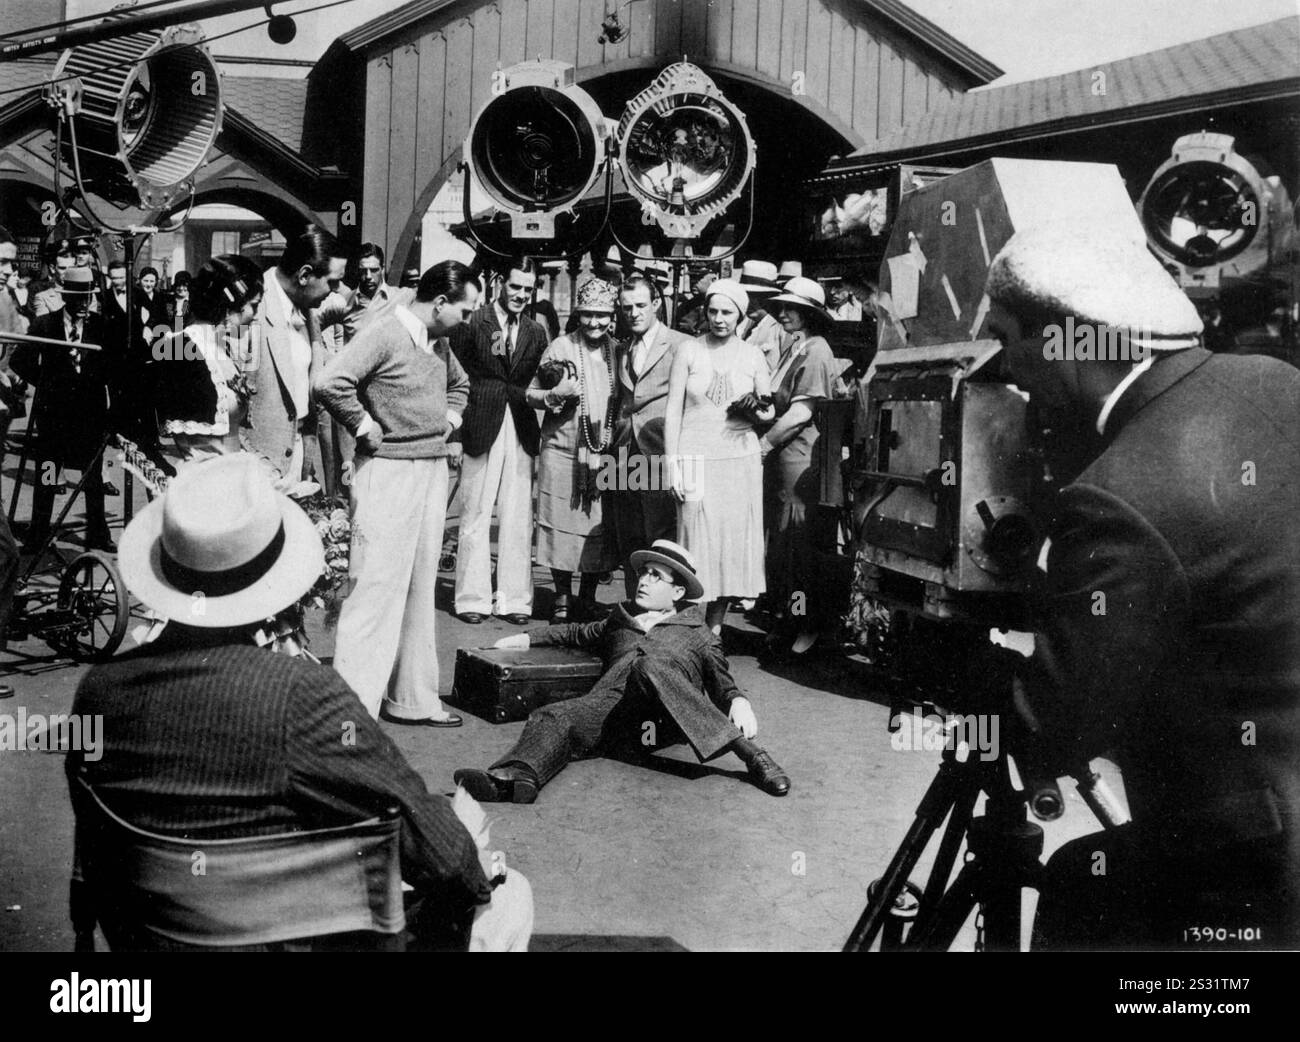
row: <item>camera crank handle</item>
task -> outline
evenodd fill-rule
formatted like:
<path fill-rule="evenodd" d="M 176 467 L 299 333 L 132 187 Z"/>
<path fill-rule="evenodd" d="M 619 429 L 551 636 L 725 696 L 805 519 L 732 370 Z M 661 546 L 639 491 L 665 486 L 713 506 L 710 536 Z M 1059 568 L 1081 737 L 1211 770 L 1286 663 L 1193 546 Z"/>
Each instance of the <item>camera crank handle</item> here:
<path fill-rule="evenodd" d="M 1073 774 L 1080 794 L 1104 828 L 1111 829 L 1126 823 L 1130 818 L 1106 782 L 1099 773 L 1092 769 L 1091 764 L 1086 764 L 1083 768 Z"/>

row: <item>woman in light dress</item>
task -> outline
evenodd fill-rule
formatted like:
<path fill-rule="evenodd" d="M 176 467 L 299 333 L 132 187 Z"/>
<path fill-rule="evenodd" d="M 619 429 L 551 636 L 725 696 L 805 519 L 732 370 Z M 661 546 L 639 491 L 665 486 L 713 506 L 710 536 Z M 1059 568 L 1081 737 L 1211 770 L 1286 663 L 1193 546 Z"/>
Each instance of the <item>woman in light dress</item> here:
<path fill-rule="evenodd" d="M 603 519 L 598 475 L 609 445 L 617 345 L 611 333 L 615 313 L 616 289 L 610 282 L 592 277 L 579 288 L 575 310 L 579 322 L 574 332 L 557 337 L 547 349 L 526 395 L 529 405 L 547 411 L 541 430 L 538 477 L 536 563 L 551 569 L 556 595 L 551 622 L 591 620 L 596 613 L 596 592 L 600 576 L 618 566 L 612 540 Z M 543 387 L 544 374 L 563 370 L 565 375 L 550 388 Z M 578 603 L 572 604 L 573 573 L 580 574 Z"/>
<path fill-rule="evenodd" d="M 759 442 L 754 426 L 772 420 L 769 368 L 760 350 L 736 336 L 736 326 L 749 309 L 748 293 L 734 280 L 720 278 L 707 287 L 705 305 L 707 332 L 698 339 L 683 342 L 677 349 L 670 372 L 665 423 L 665 447 L 673 493 L 678 502 L 678 541 L 697 559 L 706 602 L 706 622 L 718 634 L 732 599 L 756 598 L 765 591 L 762 498 L 762 471 Z"/>

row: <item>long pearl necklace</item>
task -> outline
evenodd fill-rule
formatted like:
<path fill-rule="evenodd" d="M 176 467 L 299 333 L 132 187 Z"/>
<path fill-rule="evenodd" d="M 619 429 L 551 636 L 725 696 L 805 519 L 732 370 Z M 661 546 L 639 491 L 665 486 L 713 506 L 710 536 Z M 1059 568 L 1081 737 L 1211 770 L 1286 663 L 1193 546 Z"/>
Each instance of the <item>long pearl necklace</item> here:
<path fill-rule="evenodd" d="M 581 399 L 579 417 L 579 425 L 584 444 L 588 452 L 599 455 L 605 452 L 612 440 L 612 426 L 610 420 L 615 388 L 612 343 L 611 337 L 606 336 L 601 345 L 602 358 L 605 363 L 609 381 L 610 394 L 607 402 L 600 443 L 596 444 L 592 434 L 589 393 L 586 368 L 588 349 L 583 343 L 579 345 L 578 356 Z"/>

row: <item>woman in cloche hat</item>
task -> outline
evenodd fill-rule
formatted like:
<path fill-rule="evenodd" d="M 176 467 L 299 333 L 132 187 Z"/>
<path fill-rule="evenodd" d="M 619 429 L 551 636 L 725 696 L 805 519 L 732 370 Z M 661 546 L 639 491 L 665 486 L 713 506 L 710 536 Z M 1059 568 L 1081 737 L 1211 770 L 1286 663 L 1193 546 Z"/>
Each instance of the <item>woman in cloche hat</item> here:
<path fill-rule="evenodd" d="M 719 634 L 731 599 L 757 598 L 765 590 L 762 515 L 762 472 L 758 437 L 753 425 L 772 419 L 769 368 L 760 350 L 736 336 L 736 327 L 749 308 L 748 293 L 731 278 L 713 281 L 704 293 L 708 332 L 698 339 L 684 341 L 676 350 L 670 373 L 665 422 L 665 448 L 672 491 L 678 502 L 678 541 L 703 564 L 701 577 L 707 601 L 706 623 Z"/>
<path fill-rule="evenodd" d="M 573 618 L 572 585 L 574 571 L 580 574 L 578 610 L 587 619 L 596 612 L 596 590 L 601 574 L 614 570 L 618 563 L 603 520 L 598 479 L 611 439 L 616 344 L 611 334 L 615 314 L 616 288 L 611 282 L 593 276 L 579 288 L 575 310 L 578 317 L 577 329 L 554 340 L 546 351 L 526 395 L 529 405 L 545 411 L 539 453 L 536 562 L 551 569 L 556 592 L 552 622 L 564 622 Z"/>

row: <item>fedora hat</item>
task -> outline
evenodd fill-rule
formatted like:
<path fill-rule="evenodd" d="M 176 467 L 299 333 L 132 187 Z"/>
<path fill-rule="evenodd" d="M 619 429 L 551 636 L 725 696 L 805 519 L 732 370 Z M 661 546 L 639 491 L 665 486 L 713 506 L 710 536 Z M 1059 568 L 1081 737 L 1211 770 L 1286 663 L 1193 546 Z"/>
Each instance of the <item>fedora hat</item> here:
<path fill-rule="evenodd" d="M 825 307 L 825 291 L 821 284 L 815 280 L 796 276 L 786 282 L 781 292 L 763 303 L 765 308 L 776 315 L 782 304 L 791 304 L 802 308 L 808 313 L 827 323 L 834 323 L 834 318 Z"/>
<path fill-rule="evenodd" d="M 686 591 L 683 599 L 697 600 L 703 596 L 703 587 L 697 575 L 696 565 L 693 556 L 686 549 L 675 542 L 661 539 L 654 542 L 649 550 L 635 551 L 629 559 L 634 571 L 649 563 L 657 563 L 667 568 L 680 580 Z"/>
<path fill-rule="evenodd" d="M 774 263 L 757 260 L 749 260 L 742 264 L 739 281 L 742 287 L 751 295 L 775 294 L 780 290 L 778 269 Z"/>
<path fill-rule="evenodd" d="M 81 267 L 76 267 L 67 269 L 63 274 L 58 288 L 63 295 L 92 295 L 98 292 L 92 272 L 89 268 Z"/>
<path fill-rule="evenodd" d="M 128 588 L 149 607 L 176 622 L 199 628 L 225 628 L 252 624 L 270 618 L 298 600 L 316 581 L 325 565 L 321 540 L 304 511 L 287 497 L 275 491 L 257 460 L 249 454 L 235 453 L 183 468 L 161 497 L 141 511 L 123 533 L 119 551 L 119 567 Z"/>

